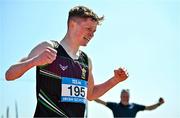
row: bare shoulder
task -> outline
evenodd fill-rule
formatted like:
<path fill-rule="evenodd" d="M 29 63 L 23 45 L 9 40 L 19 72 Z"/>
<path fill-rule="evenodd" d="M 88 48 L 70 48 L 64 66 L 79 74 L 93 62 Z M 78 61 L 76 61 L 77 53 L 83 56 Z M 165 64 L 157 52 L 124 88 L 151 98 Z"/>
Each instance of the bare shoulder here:
<path fill-rule="evenodd" d="M 40 43 L 35 47 L 47 48 L 48 47 L 53 47 L 53 42 L 51 41 L 44 41 Z"/>
<path fill-rule="evenodd" d="M 31 51 L 28 56 L 29 58 L 37 55 L 43 52 L 46 48 L 50 47 L 53 48 L 53 42 L 51 41 L 44 41 L 40 43 L 35 46 Z"/>

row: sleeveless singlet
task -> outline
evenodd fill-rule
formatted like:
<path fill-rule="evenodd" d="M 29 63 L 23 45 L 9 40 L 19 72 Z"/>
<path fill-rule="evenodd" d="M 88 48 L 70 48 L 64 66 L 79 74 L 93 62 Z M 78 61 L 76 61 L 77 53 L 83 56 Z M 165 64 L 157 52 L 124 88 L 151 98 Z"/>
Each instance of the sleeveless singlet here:
<path fill-rule="evenodd" d="M 76 60 L 72 59 L 67 53 L 63 47 L 57 42 L 56 41 L 52 41 L 54 45 L 54 49 L 58 50 L 57 51 L 57 56 L 55 60 L 50 64 L 49 64 L 42 66 L 38 66 L 36 69 L 36 87 L 37 103 L 36 110 L 34 116 L 35 117 L 84 117 L 85 108 L 87 92 L 88 71 L 88 59 L 87 55 L 83 52 L 81 51 L 78 59 Z"/>

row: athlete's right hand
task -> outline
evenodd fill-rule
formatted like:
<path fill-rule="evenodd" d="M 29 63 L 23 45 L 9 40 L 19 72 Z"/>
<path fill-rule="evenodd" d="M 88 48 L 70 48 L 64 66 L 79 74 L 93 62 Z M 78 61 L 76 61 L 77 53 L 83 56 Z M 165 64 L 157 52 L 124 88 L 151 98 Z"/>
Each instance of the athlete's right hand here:
<path fill-rule="evenodd" d="M 47 48 L 34 58 L 34 62 L 35 66 L 39 66 L 52 63 L 56 58 L 57 54 L 57 51 L 54 49 L 50 47 L 47 47 Z"/>

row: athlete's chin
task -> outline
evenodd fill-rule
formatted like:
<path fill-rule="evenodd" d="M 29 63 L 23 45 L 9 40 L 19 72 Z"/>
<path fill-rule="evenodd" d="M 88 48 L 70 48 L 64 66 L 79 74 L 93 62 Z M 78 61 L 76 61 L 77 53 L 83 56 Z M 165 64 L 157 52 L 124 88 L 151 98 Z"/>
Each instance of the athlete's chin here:
<path fill-rule="evenodd" d="M 80 45 L 82 46 L 87 46 L 88 44 L 88 42 L 85 42 Z"/>
<path fill-rule="evenodd" d="M 85 44 L 80 45 L 84 47 L 87 46 L 87 43 Z"/>

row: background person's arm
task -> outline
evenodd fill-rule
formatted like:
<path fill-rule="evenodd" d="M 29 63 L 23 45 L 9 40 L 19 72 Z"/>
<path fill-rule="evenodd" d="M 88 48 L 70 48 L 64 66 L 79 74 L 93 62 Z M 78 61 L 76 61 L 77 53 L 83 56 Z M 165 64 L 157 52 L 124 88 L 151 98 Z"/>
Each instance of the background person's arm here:
<path fill-rule="evenodd" d="M 164 99 L 163 98 L 159 98 L 159 99 L 158 103 L 148 106 L 145 107 L 145 110 L 153 110 L 160 106 L 164 103 Z"/>
<path fill-rule="evenodd" d="M 97 100 L 93 100 L 96 102 L 106 106 L 108 104 L 106 102 L 100 99 L 95 99 Z"/>

